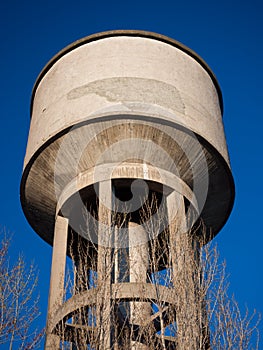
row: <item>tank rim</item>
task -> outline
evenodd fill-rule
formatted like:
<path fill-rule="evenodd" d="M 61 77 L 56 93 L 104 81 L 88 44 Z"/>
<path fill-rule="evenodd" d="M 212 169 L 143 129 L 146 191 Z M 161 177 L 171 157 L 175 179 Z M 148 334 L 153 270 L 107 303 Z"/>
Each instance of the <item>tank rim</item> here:
<path fill-rule="evenodd" d="M 48 243 L 51 244 L 53 243 L 46 237 L 37 230 L 36 229 L 34 224 L 31 219 L 29 212 L 30 212 L 30 203 L 27 203 L 25 191 L 27 179 L 32 166 L 35 161 L 42 151 L 51 144 L 59 138 L 68 132 L 72 126 L 71 125 L 52 137 L 48 140 L 35 152 L 26 165 L 23 172 L 20 184 L 20 200 L 22 209 L 27 220 L 30 225 L 35 232 L 43 239 Z M 230 215 L 234 205 L 235 193 L 235 186 L 233 177 L 230 166 L 227 162 L 214 146 L 206 140 L 199 134 L 195 133 L 195 135 L 200 142 L 213 152 L 217 158 L 225 172 L 229 183 L 229 187 L 230 195 L 227 207 L 225 211 L 225 218 L 221 222 L 219 226 L 213 233 L 213 238 L 219 233 L 226 223 Z M 188 130 L 183 126 L 170 121 L 165 121 L 166 125 L 179 128 L 183 130 L 188 134 Z M 104 116 L 103 118 L 96 118 L 88 122 L 91 123 L 95 123 L 103 120 L 104 121 L 111 120 L 112 117 L 116 117 L 116 115 L 112 116 Z M 134 120 L 138 119 L 140 120 L 141 116 L 131 116 L 130 114 L 129 118 Z M 88 121 L 83 121 L 85 122 L 78 123 L 78 127 L 80 127 Z M 152 118 L 144 116 L 144 118 L 150 121 Z M 118 118 L 123 118 L 123 116 L 118 116 Z"/>

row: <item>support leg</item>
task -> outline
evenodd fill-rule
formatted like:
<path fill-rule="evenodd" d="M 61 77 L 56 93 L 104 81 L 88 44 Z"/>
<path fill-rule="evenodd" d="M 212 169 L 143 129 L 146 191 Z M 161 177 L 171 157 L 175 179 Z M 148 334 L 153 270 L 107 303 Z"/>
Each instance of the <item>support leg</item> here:
<path fill-rule="evenodd" d="M 177 350 L 199 349 L 201 337 L 201 316 L 200 311 L 202 307 L 198 287 L 198 261 L 196 253 L 196 242 L 190 229 L 186 227 L 186 216 L 183 196 L 174 191 L 170 195 L 167 199 L 167 203 L 169 226 L 170 235 L 171 255 L 173 274 L 173 281 L 177 299 L 176 310 L 177 336 Z"/>
<path fill-rule="evenodd" d="M 52 331 L 50 324 L 51 324 L 52 318 L 53 313 L 61 306 L 63 302 L 64 286 L 65 270 L 66 258 L 67 240 L 68 232 L 68 219 L 60 216 L 57 216 L 55 224 L 55 228 L 53 246 L 52 265 L 51 269 L 50 286 L 48 308 L 47 331 L 45 345 L 45 350 L 54 350 L 59 349 L 60 340 L 59 336 L 51 333 Z"/>

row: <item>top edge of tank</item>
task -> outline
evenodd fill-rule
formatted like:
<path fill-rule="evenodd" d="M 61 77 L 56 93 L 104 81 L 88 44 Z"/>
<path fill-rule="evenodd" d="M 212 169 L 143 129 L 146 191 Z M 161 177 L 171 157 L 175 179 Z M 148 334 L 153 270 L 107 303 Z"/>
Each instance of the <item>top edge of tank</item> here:
<path fill-rule="evenodd" d="M 64 48 L 51 58 L 41 71 L 37 78 L 33 87 L 31 99 L 31 116 L 32 114 L 32 106 L 35 94 L 38 86 L 40 82 L 50 68 L 62 57 L 69 52 L 85 44 L 106 38 L 122 36 L 139 37 L 152 39 L 166 43 L 171 45 L 181 50 L 197 61 L 207 72 L 210 76 L 216 88 L 218 95 L 221 111 L 223 115 L 223 101 L 221 89 L 216 77 L 211 69 L 205 61 L 194 51 L 188 47 L 181 43 L 167 36 L 153 32 L 140 30 L 113 30 L 111 31 L 106 31 L 97 33 L 87 36 L 75 41 Z"/>

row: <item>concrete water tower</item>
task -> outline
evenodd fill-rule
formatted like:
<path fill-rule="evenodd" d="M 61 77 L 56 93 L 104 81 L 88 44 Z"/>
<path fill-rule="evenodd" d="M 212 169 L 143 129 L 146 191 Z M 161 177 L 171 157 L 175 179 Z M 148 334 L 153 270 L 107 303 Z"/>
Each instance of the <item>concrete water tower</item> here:
<path fill-rule="evenodd" d="M 31 108 L 31 122 L 21 187 L 21 201 L 26 218 L 35 231 L 47 242 L 53 246 L 46 342 L 45 349 L 60 349 L 67 345 L 74 349 L 195 349 L 202 330 L 198 324 L 205 315 L 198 313 L 196 302 L 197 286 L 192 278 L 197 264 L 187 264 L 191 257 L 187 252 L 189 247 L 193 248 L 195 259 L 198 254 L 198 240 L 201 226 L 207 241 L 217 234 L 227 220 L 233 205 L 234 189 L 222 122 L 222 95 L 215 77 L 209 67 L 196 53 L 174 40 L 155 33 L 140 31 L 113 31 L 96 34 L 79 40 L 58 53 L 42 70 L 33 89 Z M 74 282 L 71 295 L 64 294 L 66 260 L 72 262 L 74 271 Z M 209 346 L 209 337 L 206 337 L 204 348 Z"/>

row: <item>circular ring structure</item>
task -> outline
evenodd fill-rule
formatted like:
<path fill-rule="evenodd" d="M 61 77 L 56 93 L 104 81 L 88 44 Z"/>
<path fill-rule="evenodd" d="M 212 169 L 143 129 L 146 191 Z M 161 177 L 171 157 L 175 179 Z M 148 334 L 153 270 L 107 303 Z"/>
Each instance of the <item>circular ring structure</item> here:
<path fill-rule="evenodd" d="M 158 296 L 156 293 L 156 287 L 154 284 L 146 283 L 116 283 L 112 285 L 112 300 L 117 302 L 122 301 L 146 301 L 153 302 L 158 300 L 158 302 L 167 305 L 175 306 L 176 302 L 175 297 L 170 288 L 164 286 L 158 285 Z M 98 297 L 96 287 L 75 295 L 68 300 L 54 312 L 53 316 L 50 320 L 50 328 L 54 333 L 62 321 L 64 323 L 72 317 L 75 311 L 79 309 L 96 305 Z M 144 320 L 144 326 L 153 321 L 159 314 L 154 315 L 149 319 Z M 141 297 L 143 293 L 144 297 Z"/>

